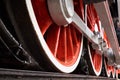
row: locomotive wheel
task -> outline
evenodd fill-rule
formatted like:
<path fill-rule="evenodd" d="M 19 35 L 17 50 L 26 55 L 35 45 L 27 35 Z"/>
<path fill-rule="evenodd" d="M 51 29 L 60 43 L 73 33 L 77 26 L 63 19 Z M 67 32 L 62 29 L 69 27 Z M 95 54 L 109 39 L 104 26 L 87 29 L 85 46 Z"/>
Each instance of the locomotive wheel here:
<path fill-rule="evenodd" d="M 89 55 L 90 59 L 89 57 L 90 61 L 88 59 L 89 66 L 90 74 L 98 76 L 101 74 L 102 68 L 102 56 L 100 55 L 94 50 L 92 48 L 89 44 L 88 47 L 88 51 Z"/>
<path fill-rule="evenodd" d="M 104 58 L 104 63 L 105 67 L 104 65 L 105 69 L 105 73 L 107 77 L 110 77 L 115 78 L 116 74 L 116 71 L 114 67 L 113 66 L 109 66 L 107 62 L 108 62 L 107 58 L 105 57 L 104 56 L 105 60 Z M 102 30 L 103 32 L 103 37 L 107 45 L 106 44 L 107 48 L 111 48 L 110 44 L 107 38 L 106 34 L 104 30 Z"/>
<path fill-rule="evenodd" d="M 116 70 L 116 74 L 115 78 L 118 79 L 119 79 L 119 75 L 118 70 Z"/>
<path fill-rule="evenodd" d="M 105 75 L 105 76 L 110 77 L 112 77 L 112 67 L 107 64 L 107 60 L 104 60 L 104 63 L 105 67 L 104 65 L 105 69 L 105 73 L 104 71 Z"/>
<path fill-rule="evenodd" d="M 116 78 L 120 78 L 120 70 L 119 68 L 116 72 Z"/>
<path fill-rule="evenodd" d="M 96 75 L 99 76 L 101 72 L 102 68 L 102 55 L 98 54 L 98 52 L 92 48 L 92 44 L 90 43 L 88 43 L 88 47 L 89 59 L 91 60 L 88 60 L 89 68 L 90 68 L 89 71 L 90 69 L 90 74 Z M 89 27 L 91 30 L 91 31 L 100 32 L 101 26 L 99 19 L 97 16 L 97 14 L 94 8 L 93 4 L 89 4 L 91 5 L 88 5 L 87 10 L 88 18 L 87 16 L 88 21 L 87 22 L 89 23 L 87 23 Z"/>
<path fill-rule="evenodd" d="M 6 0 L 8 8 L 9 8 L 8 11 L 10 15 L 12 22 L 15 26 L 15 29 L 21 42 L 23 45 L 30 53 L 40 65 L 41 66 L 46 70 L 53 70 L 53 71 L 57 70 L 62 72 L 69 73 L 75 70 L 80 60 L 83 44 L 83 39 L 82 34 L 78 32 L 76 28 L 70 24 L 69 24 L 66 26 L 61 26 L 56 24 L 51 18 L 49 14 L 47 3 L 47 1 L 45 0 L 22 0 L 18 1 L 14 0 L 12 1 Z M 74 2 L 75 4 L 75 8 L 76 12 L 81 16 L 82 14 L 83 16 L 81 8 L 82 9 L 80 0 Z"/>
<path fill-rule="evenodd" d="M 105 74 L 108 78 L 109 77 L 115 78 L 117 73 L 114 67 L 113 66 L 109 66 L 107 63 L 106 59 L 104 63 L 105 65 Z"/>
<path fill-rule="evenodd" d="M 112 69 L 111 71 L 112 67 L 107 64 L 107 58 L 104 57 L 104 66 L 103 66 L 105 69 L 105 76 L 110 77 L 111 77 L 112 73 Z M 110 44 L 108 40 L 105 32 L 104 31 L 103 29 L 103 37 L 106 43 L 107 43 L 107 47 L 110 47 Z"/>
<path fill-rule="evenodd" d="M 105 73 L 104 71 L 105 76 L 115 78 L 116 74 L 116 71 L 114 67 L 113 66 L 109 66 L 107 63 L 107 59 L 105 57 L 104 62 L 104 66 L 103 66 L 105 69 Z"/>

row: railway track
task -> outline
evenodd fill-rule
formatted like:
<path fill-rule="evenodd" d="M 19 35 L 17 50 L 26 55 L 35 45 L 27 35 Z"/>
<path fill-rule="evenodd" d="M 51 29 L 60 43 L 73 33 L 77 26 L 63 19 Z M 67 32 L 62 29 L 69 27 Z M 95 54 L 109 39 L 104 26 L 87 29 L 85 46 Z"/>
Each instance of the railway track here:
<path fill-rule="evenodd" d="M 115 80 L 117 79 L 102 77 L 92 76 L 88 75 L 74 74 L 67 74 L 63 73 L 49 72 L 35 71 L 23 70 L 9 69 L 0 68 L 0 80 Z"/>

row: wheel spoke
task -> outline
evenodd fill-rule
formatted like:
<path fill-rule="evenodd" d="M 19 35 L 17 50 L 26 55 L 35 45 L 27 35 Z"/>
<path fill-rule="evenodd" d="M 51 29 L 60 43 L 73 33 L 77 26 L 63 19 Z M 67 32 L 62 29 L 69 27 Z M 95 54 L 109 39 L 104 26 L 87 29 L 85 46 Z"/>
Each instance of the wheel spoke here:
<path fill-rule="evenodd" d="M 65 61 L 67 58 L 67 44 L 66 40 L 67 42 L 66 37 L 66 28 L 65 27 L 61 27 L 60 35 L 58 48 L 57 51 L 57 58 L 61 61 L 65 62 Z"/>
<path fill-rule="evenodd" d="M 58 45 L 60 33 L 60 27 L 54 24 L 53 23 L 46 33 L 44 37 L 45 37 L 47 43 L 54 56 L 56 57 Z"/>
<path fill-rule="evenodd" d="M 72 39 L 73 43 L 74 53 L 75 53 L 79 52 L 78 47 L 79 49 L 79 45 L 81 38 L 80 36 L 79 38 L 79 40 L 77 34 L 81 35 L 83 34 L 77 33 L 77 30 L 73 27 L 71 27 L 71 34 L 72 32 L 71 36 L 72 34 Z"/>
<path fill-rule="evenodd" d="M 98 65 L 102 64 L 97 62 L 100 61 L 101 61 L 102 57 L 101 59 L 101 55 L 99 55 L 95 50 L 94 52 L 96 53 L 92 54 L 93 58 L 92 56 L 93 63 L 97 72 L 99 72 L 99 71 L 101 67 L 102 66 L 98 66 Z"/>
<path fill-rule="evenodd" d="M 68 32 L 66 32 L 67 36 L 67 60 L 69 60 L 73 59 L 74 55 L 73 47 L 73 43 L 72 38 L 71 31 L 70 27 L 72 26 L 68 26 L 66 31 Z"/>
<path fill-rule="evenodd" d="M 48 59 L 46 60 L 50 60 L 52 67 L 54 67 L 54 69 L 59 70 L 63 72 L 69 73 L 73 71 L 77 66 L 79 62 L 81 56 L 83 40 L 82 34 L 80 34 L 80 33 L 75 27 L 71 25 L 72 20 L 68 17 L 72 17 L 74 15 L 68 10 L 71 10 L 74 14 L 74 8 L 73 8 L 75 5 L 75 9 L 80 17 L 84 18 L 84 14 L 83 3 L 80 2 L 83 0 L 78 0 L 74 1 L 71 0 L 71 2 L 67 1 L 60 1 L 62 2 L 54 0 L 50 1 L 44 0 L 31 0 L 32 4 L 32 5 L 34 12 L 38 25 L 39 28 L 36 29 L 40 29 L 40 33 L 39 33 L 37 33 L 38 37 L 39 37 L 40 45 L 43 50 L 43 54 L 40 55 L 46 55 Z M 65 16 L 61 14 L 61 13 L 65 12 L 61 10 L 61 7 L 62 8 L 68 11 L 64 13 L 68 16 L 66 18 L 70 20 L 68 20 L 64 19 Z M 60 15 L 56 14 L 59 11 L 61 12 Z M 59 3 L 58 4 L 57 7 L 56 4 L 58 3 L 55 4 L 53 3 L 57 2 Z M 63 26 L 65 22 L 68 26 Z M 59 8 L 60 10 L 53 10 L 57 8 Z M 62 4 L 62 3 L 66 5 L 64 6 L 59 4 Z M 72 2 L 76 2 L 74 4 L 74 6 Z M 70 4 L 73 7 L 69 7 Z M 50 14 L 53 13 L 55 14 Z M 62 19 L 61 17 L 62 15 Z M 40 36 L 38 35 L 40 34 Z M 57 15 L 59 16 L 56 16 Z M 34 24 L 34 21 L 33 22 Z M 66 22 L 67 21 L 69 22 Z M 58 24 L 59 23 L 61 24 Z"/>
<path fill-rule="evenodd" d="M 112 73 L 113 78 L 114 76 L 114 71 L 112 66 L 109 66 L 107 62 L 108 62 L 107 58 L 106 57 L 104 61 L 105 67 L 105 72 L 107 77 L 110 77 Z M 107 45 L 106 44 L 107 48 L 111 48 L 110 44 L 106 35 L 105 31 L 103 29 L 102 33 L 103 31 L 103 35 L 104 41 L 105 41 Z"/>
<path fill-rule="evenodd" d="M 75 9 L 76 13 L 80 16 L 83 21 L 84 19 L 84 9 L 83 4 L 83 0 L 79 0 L 78 2 L 78 0 L 74 0 Z"/>
<path fill-rule="evenodd" d="M 47 9 L 47 7 L 46 0 L 32 0 L 32 3 L 36 17 L 40 28 L 43 35 L 44 35 L 47 30 L 52 23 L 52 20 L 50 18 L 49 13 Z M 37 9 L 38 8 L 40 9 Z"/>

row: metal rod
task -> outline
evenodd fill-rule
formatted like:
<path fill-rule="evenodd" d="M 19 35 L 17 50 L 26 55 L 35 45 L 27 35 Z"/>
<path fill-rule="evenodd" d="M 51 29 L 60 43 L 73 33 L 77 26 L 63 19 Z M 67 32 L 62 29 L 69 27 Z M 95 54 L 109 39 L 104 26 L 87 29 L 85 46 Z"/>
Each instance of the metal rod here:
<path fill-rule="evenodd" d="M 100 18 L 102 25 L 103 26 L 106 33 L 108 39 L 111 45 L 111 47 L 113 50 L 115 57 L 115 62 L 116 64 L 120 64 L 120 58 L 119 47 L 117 38 L 114 26 L 110 12 L 109 5 L 108 7 L 108 3 L 106 0 L 105 2 L 97 3 L 95 5 L 96 10 Z"/>
<path fill-rule="evenodd" d="M 71 23 L 81 32 L 93 43 L 97 45 L 99 45 L 99 40 L 97 36 L 95 36 L 95 35 L 88 27 L 83 21 L 77 14 L 76 12 L 72 18 L 73 22 Z"/>

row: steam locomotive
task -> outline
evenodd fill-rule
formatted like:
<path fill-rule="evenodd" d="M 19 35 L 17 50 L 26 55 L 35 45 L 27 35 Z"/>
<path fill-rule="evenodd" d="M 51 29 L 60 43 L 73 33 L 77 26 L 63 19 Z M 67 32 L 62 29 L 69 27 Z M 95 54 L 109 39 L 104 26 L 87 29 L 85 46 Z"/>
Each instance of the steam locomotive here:
<path fill-rule="evenodd" d="M 119 69 L 120 65 L 119 41 L 119 22 L 120 18 L 119 11 L 120 11 L 119 7 L 120 3 L 119 0 L 1 0 L 0 3 L 0 65 L 1 68 L 11 68 L 37 70 L 57 72 L 70 73 L 85 74 L 90 75 L 112 77 L 117 77 L 120 73 Z"/>

